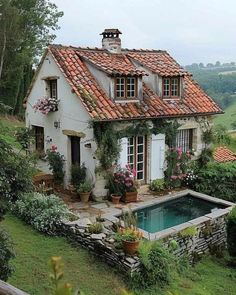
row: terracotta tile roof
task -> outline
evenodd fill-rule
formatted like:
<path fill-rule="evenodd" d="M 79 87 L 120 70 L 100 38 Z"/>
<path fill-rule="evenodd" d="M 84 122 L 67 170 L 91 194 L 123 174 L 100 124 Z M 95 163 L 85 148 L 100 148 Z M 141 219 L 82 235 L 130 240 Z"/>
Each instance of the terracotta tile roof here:
<path fill-rule="evenodd" d="M 132 58 L 136 61 L 141 65 L 145 66 L 153 72 L 162 76 L 178 76 L 189 75 L 189 73 L 180 66 L 166 51 L 157 51 L 139 50 L 141 51 L 135 50 L 127 50 L 127 55 Z"/>
<path fill-rule="evenodd" d="M 236 161 L 236 153 L 235 153 L 227 148 L 225 147 L 220 147 L 216 148 L 213 154 L 214 160 L 221 163 L 223 162 L 227 162 Z"/>
<path fill-rule="evenodd" d="M 184 92 L 184 98 L 177 100 L 164 100 L 152 91 L 147 85 L 143 84 L 143 89 L 144 99 L 140 102 L 131 102 L 123 103 L 113 102 L 107 95 L 89 71 L 83 59 L 85 54 L 87 58 L 92 54 L 83 49 L 71 47 L 65 47 L 57 45 L 51 45 L 48 49 L 52 54 L 55 60 L 71 87 L 73 92 L 75 92 L 81 100 L 84 106 L 94 120 L 111 120 L 134 119 L 148 118 L 167 117 L 173 117 L 199 115 L 213 114 L 222 112 L 216 103 L 199 87 L 197 83 L 193 81 L 192 77 L 188 75 L 184 76 L 185 91 Z M 90 51 L 102 52 L 105 57 L 107 52 L 100 49 L 95 49 Z M 123 55 L 122 59 L 127 60 L 127 64 L 131 64 L 127 57 Z M 95 62 L 94 58 L 91 62 Z"/>
<path fill-rule="evenodd" d="M 95 66 L 99 68 L 107 73 L 111 75 L 148 75 L 144 72 L 146 71 L 139 70 L 135 67 L 128 57 L 127 55 L 120 53 L 122 54 L 112 54 L 107 51 L 103 50 L 78 50 L 77 53 L 79 56 L 85 59 L 90 62 Z"/>

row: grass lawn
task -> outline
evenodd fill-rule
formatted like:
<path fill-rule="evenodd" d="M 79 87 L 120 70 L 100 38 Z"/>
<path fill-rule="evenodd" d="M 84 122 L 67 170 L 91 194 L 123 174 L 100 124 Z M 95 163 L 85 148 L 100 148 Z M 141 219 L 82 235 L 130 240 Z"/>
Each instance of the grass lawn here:
<path fill-rule="evenodd" d="M 24 122 L 22 121 L 17 120 L 15 117 L 11 116 L 6 117 L 2 116 L 0 116 L 0 138 L 4 140 L 8 143 L 17 148 L 19 148 L 21 147 L 19 143 L 15 140 L 14 134 L 18 127 L 24 127 Z"/>
<path fill-rule="evenodd" d="M 42 235 L 12 216 L 8 215 L 5 220 L 1 223 L 9 232 L 15 244 L 16 257 L 13 262 L 16 270 L 12 277 L 9 280 L 10 283 L 28 292 L 32 295 L 50 295 L 50 285 L 48 275 L 49 270 L 48 265 L 49 258 L 55 255 L 60 256 L 64 259 L 65 267 L 66 281 L 70 282 L 75 286 L 80 286 L 86 293 L 86 295 L 112 295 L 119 294 L 120 289 L 124 288 L 125 285 L 120 276 L 112 268 L 101 262 L 90 253 L 84 249 L 72 247 L 66 240 L 60 237 L 49 237 Z M 207 257 L 196 265 L 194 269 L 190 270 L 180 278 L 177 278 L 173 285 L 167 290 L 161 290 L 157 288 L 153 288 L 148 291 L 142 292 L 138 292 L 138 295 L 168 295 L 167 291 L 174 295 L 236 295 L 236 269 L 232 269 L 227 267 L 224 260 Z"/>

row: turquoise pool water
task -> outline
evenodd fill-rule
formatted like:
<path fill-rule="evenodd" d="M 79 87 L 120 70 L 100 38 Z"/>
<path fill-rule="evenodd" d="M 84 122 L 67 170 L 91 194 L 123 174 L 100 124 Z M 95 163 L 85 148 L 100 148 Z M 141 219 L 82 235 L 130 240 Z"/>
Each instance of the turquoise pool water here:
<path fill-rule="evenodd" d="M 226 206 L 204 200 L 190 195 L 187 195 L 176 199 L 142 209 L 136 211 L 138 220 L 138 227 L 148 232 L 152 233 L 157 232 L 188 221 L 212 212 L 213 211 L 220 208 L 224 208 Z"/>

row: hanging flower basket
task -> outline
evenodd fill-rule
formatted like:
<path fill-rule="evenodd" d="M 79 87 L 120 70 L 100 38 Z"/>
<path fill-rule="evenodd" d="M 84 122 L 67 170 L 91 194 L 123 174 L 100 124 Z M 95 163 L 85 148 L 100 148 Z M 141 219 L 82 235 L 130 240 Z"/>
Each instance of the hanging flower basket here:
<path fill-rule="evenodd" d="M 54 112 L 58 110 L 58 106 L 59 100 L 55 98 L 52 98 L 44 97 L 39 99 L 38 99 L 36 103 L 33 105 L 33 109 L 34 107 L 35 111 L 39 111 L 43 114 L 46 115 L 50 112 Z"/>

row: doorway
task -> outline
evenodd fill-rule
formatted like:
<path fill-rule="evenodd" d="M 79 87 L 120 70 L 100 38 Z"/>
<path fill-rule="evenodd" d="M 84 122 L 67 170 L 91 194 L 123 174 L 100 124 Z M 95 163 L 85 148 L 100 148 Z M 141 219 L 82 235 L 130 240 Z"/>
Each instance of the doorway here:
<path fill-rule="evenodd" d="M 74 164 L 80 165 L 81 160 L 80 153 L 80 137 L 71 136 L 70 138 L 71 140 L 71 162 L 74 166 Z"/>

